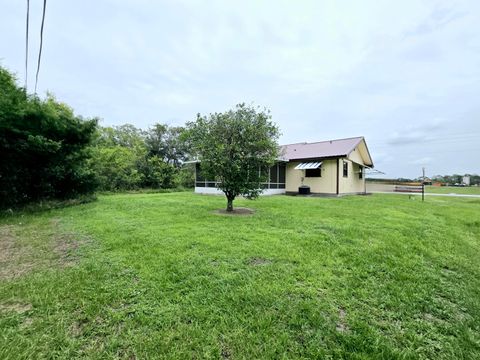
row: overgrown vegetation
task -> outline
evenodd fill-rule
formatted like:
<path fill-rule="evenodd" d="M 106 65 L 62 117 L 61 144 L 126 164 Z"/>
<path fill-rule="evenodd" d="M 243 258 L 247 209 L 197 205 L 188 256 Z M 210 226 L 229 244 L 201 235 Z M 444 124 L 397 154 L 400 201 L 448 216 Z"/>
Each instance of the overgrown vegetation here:
<path fill-rule="evenodd" d="M 95 119 L 86 120 L 74 115 L 73 110 L 66 105 L 57 101 L 50 95 L 44 100 L 34 96 L 27 95 L 24 90 L 17 85 L 12 74 L 0 67 L 0 208 L 43 199 L 56 198 L 67 199 L 94 192 L 96 185 L 94 172 L 88 167 L 89 148 L 97 123 Z"/>
<path fill-rule="evenodd" d="M 7 269 L 0 281 L 0 359 L 42 358 L 141 359 L 152 358 L 175 359 L 208 358 L 253 359 L 261 358 L 380 359 L 478 359 L 480 355 L 480 200 L 474 199 L 431 197 L 425 202 L 403 196 L 379 195 L 336 198 L 263 197 L 247 204 L 256 210 L 254 215 L 239 217 L 218 216 L 214 211 L 224 204 L 223 198 L 184 193 L 105 196 L 94 203 L 33 214 L 20 213 L 0 219 L 0 233 L 8 235 L 10 253 L 17 251 L 15 257 L 2 258 L 1 269 Z M 238 206 L 245 206 L 247 200 L 237 199 Z M 20 266 L 15 274 L 11 262 Z"/>
<path fill-rule="evenodd" d="M 17 85 L 15 77 L 5 69 L 0 66 L 0 208 L 14 207 L 28 203 L 54 199 L 70 199 L 92 194 L 95 190 L 108 191 L 123 191 L 150 188 L 157 189 L 193 187 L 193 168 L 188 166 L 182 167 L 182 162 L 189 156 L 183 128 L 157 124 L 145 131 L 128 124 L 115 127 L 99 127 L 96 119 L 85 119 L 76 115 L 69 106 L 56 100 L 51 94 L 44 100 L 35 95 L 28 95 L 25 90 Z"/>

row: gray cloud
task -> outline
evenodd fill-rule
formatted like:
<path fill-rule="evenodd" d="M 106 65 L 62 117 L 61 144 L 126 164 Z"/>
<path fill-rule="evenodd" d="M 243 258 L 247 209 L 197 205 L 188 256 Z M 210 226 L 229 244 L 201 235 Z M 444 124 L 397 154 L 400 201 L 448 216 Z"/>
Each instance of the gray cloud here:
<path fill-rule="evenodd" d="M 50 90 L 84 116 L 101 116 L 105 125 L 131 123 L 144 128 L 158 121 L 177 125 L 193 119 L 198 112 L 205 113 L 225 110 L 240 102 L 251 102 L 270 108 L 283 133 L 281 141 L 287 143 L 364 135 L 377 167 L 389 176 L 418 176 L 420 166 L 428 158 L 427 173 L 480 172 L 478 160 L 480 128 L 478 97 L 480 85 L 480 3 L 473 0 L 459 1 L 453 6 L 447 1 L 420 2 L 416 0 L 384 3 L 373 1 L 352 2 L 345 6 L 335 1 L 307 1 L 300 3 L 284 1 L 245 1 L 241 5 L 222 1 L 209 2 L 186 0 L 152 2 L 144 0 L 52 2 L 47 9 L 44 51 L 39 87 L 41 95 Z M 0 16 L 0 53 L 2 64 L 18 73 L 19 80 L 23 82 L 25 3 L 4 2 Z M 38 43 L 41 2 L 32 2 L 30 75 L 34 73 L 35 53 Z"/>

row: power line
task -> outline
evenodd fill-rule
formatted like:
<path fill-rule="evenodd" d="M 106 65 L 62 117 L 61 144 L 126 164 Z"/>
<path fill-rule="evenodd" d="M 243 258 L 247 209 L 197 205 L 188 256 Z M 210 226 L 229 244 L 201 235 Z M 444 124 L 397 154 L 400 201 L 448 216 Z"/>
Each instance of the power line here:
<path fill-rule="evenodd" d="M 38 59 L 37 66 L 36 78 L 35 85 L 35 95 L 37 91 L 37 89 L 38 77 L 40 68 L 41 56 L 42 52 L 43 40 L 43 33 L 45 16 L 46 4 L 47 0 L 44 0 L 43 7 L 42 21 L 41 25 L 40 38 L 40 43 Z"/>
<path fill-rule="evenodd" d="M 27 4 L 26 23 L 26 35 L 25 33 L 26 38 L 25 57 L 25 91 L 27 91 L 28 71 L 28 53 L 29 33 L 29 0 L 27 0 Z"/>

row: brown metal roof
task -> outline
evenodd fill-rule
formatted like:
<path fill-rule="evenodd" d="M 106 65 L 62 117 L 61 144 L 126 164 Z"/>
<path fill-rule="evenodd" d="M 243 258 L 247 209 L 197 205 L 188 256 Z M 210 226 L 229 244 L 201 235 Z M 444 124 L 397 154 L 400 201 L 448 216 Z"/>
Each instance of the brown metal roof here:
<path fill-rule="evenodd" d="M 300 143 L 284 145 L 280 146 L 280 150 L 282 158 L 289 161 L 293 160 L 317 158 L 322 158 L 348 156 L 352 150 L 353 151 L 364 138 L 362 137 L 356 137 L 352 138 L 340 139 L 309 143 Z"/>

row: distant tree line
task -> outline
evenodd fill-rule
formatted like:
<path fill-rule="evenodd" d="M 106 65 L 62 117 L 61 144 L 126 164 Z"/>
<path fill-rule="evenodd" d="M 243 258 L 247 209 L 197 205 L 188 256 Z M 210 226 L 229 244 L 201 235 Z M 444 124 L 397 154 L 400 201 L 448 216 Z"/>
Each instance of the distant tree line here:
<path fill-rule="evenodd" d="M 165 188 L 194 187 L 194 176 L 192 167 L 182 167 L 183 162 L 188 158 L 188 143 L 185 138 L 187 133 L 183 127 L 172 127 L 162 124 L 157 124 L 145 131 L 129 124 L 111 127 L 98 127 L 94 137 L 92 149 L 91 166 L 97 177 L 99 190 L 109 191 L 130 190 L 145 188 Z"/>
<path fill-rule="evenodd" d="M 431 177 L 432 182 L 437 182 L 441 183 L 445 185 L 449 185 L 462 184 L 464 176 L 469 176 L 470 178 L 470 185 L 480 185 L 480 175 L 474 174 L 466 174 L 464 175 L 454 174 L 452 175 L 438 175 Z"/>
<path fill-rule="evenodd" d="M 480 185 L 480 175 L 474 174 L 467 174 L 463 175 L 455 174 L 453 175 L 436 175 L 428 179 L 430 179 L 428 183 L 432 182 L 433 183 L 440 183 L 445 186 L 451 185 L 462 184 L 464 176 L 470 176 L 470 185 L 476 185 L 474 186 Z M 367 178 L 366 180 L 370 182 L 420 182 L 423 180 L 421 176 L 413 179 L 407 178 L 386 179 L 384 178 Z"/>
<path fill-rule="evenodd" d="M 45 199 L 65 199 L 92 194 L 97 190 L 116 191 L 149 188 L 193 187 L 193 172 L 191 168 L 181 166 L 188 155 L 188 141 L 186 141 L 184 128 L 157 124 L 145 131 L 130 125 L 125 125 L 114 127 L 99 127 L 97 119 L 86 119 L 75 115 L 70 107 L 49 95 L 44 99 L 26 93 L 25 89 L 17 85 L 16 80 L 12 73 L 0 66 L 0 208 L 8 207 Z"/>

